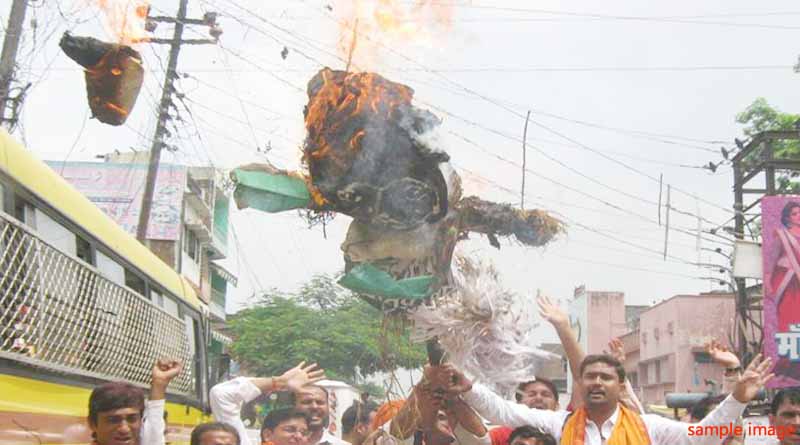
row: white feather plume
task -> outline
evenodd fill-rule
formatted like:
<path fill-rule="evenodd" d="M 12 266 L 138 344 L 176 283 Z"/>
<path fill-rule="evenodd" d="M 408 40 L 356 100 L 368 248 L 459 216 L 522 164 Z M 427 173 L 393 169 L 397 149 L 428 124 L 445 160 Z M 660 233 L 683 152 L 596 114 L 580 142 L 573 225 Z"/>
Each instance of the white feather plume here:
<path fill-rule="evenodd" d="M 533 302 L 501 286 L 497 272 L 490 264 L 459 257 L 455 260 L 458 266 L 454 278 L 454 284 L 443 289 L 431 306 L 421 306 L 408 315 L 414 323 L 412 340 L 423 341 L 436 337 L 446 353 L 446 360 L 477 380 L 491 387 L 501 394 L 510 394 L 520 382 L 530 380 L 543 361 L 560 357 L 556 354 L 533 347 L 532 331 L 537 326 Z"/>

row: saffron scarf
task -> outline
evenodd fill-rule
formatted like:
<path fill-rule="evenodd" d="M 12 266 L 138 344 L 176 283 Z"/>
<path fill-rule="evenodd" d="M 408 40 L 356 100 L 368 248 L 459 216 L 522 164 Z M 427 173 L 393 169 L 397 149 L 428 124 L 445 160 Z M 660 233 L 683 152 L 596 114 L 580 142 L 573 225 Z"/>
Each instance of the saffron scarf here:
<path fill-rule="evenodd" d="M 650 445 L 651 443 L 646 427 L 641 417 L 636 413 L 620 404 L 619 409 L 618 418 L 612 430 L 611 436 L 607 440 L 607 445 Z M 587 411 L 585 407 L 581 407 L 572 414 L 567 420 L 562 430 L 561 445 L 585 445 L 585 436 L 587 416 Z"/>

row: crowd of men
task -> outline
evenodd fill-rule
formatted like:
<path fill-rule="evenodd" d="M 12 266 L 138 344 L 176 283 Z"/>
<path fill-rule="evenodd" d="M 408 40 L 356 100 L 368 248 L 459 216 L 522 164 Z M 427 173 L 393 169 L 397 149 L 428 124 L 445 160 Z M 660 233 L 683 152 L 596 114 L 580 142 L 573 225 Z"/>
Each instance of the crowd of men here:
<path fill-rule="evenodd" d="M 191 434 L 191 445 L 256 445 L 247 432 L 241 414 L 245 404 L 265 394 L 289 392 L 291 407 L 271 410 L 261 422 L 260 445 L 447 445 L 454 443 L 465 445 L 669 445 L 689 444 L 712 445 L 743 443 L 741 437 L 691 433 L 711 428 L 736 424 L 741 418 L 746 406 L 772 377 L 770 360 L 757 356 L 742 370 L 737 357 L 714 341 L 707 346 L 712 357 L 725 367 L 728 394 L 713 409 L 707 400 L 682 422 L 645 413 L 627 381 L 622 362 L 622 344 L 615 340 L 609 343 L 611 354 L 583 355 L 564 313 L 547 299 L 542 297 L 539 301 L 540 312 L 555 328 L 564 346 L 576 383 L 567 409 L 559 411 L 558 390 L 549 380 L 540 377 L 519 384 L 515 401 L 506 400 L 449 364 L 426 366 L 422 377 L 406 400 L 379 405 L 367 400 L 357 401 L 342 414 L 342 439 L 329 433 L 329 393 L 317 384 L 325 373 L 315 365 L 302 363 L 278 376 L 259 378 L 238 377 L 211 388 L 210 401 L 215 422 L 198 425 Z M 164 399 L 169 382 L 181 372 L 181 364 L 174 361 L 159 361 L 154 365 L 149 398 L 137 387 L 123 383 L 110 383 L 96 388 L 90 395 L 88 420 L 95 445 L 165 445 Z M 782 445 L 800 445 L 800 388 L 780 390 L 772 399 L 769 417 L 770 423 L 783 433 L 774 439 Z"/>

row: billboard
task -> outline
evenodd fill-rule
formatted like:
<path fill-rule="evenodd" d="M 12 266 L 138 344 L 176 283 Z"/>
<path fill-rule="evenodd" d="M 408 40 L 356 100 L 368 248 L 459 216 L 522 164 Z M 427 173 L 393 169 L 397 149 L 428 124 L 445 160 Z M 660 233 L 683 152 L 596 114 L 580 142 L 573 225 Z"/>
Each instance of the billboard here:
<path fill-rule="evenodd" d="M 133 235 L 136 235 L 148 164 L 46 161 L 46 163 L 127 231 Z M 147 239 L 164 240 L 178 240 L 180 235 L 180 226 L 183 194 L 186 186 L 187 167 L 165 164 L 161 164 L 157 174 L 151 211 L 147 234 Z"/>
<path fill-rule="evenodd" d="M 763 309 L 764 337 L 764 353 L 773 359 L 775 377 L 768 385 L 771 389 L 800 385 L 800 196 L 769 196 L 762 199 L 762 246 L 764 300 Z"/>

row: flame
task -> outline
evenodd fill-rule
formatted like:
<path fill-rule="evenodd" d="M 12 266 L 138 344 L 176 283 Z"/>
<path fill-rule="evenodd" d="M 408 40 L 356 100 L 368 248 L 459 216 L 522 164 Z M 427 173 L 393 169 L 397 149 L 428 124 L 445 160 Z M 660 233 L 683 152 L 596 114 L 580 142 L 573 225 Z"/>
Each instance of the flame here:
<path fill-rule="evenodd" d="M 149 0 L 88 0 L 89 3 L 100 9 L 105 15 L 105 26 L 108 33 L 116 37 L 118 43 L 129 45 L 141 41 L 146 41 L 149 37 L 145 28 L 145 24 L 148 14 L 150 4 Z"/>
<path fill-rule="evenodd" d="M 443 2 L 436 0 L 422 0 L 415 2 L 409 2 L 405 0 L 349 0 L 349 4 L 344 7 L 346 18 L 340 22 L 339 33 L 339 52 L 350 61 L 353 56 L 355 47 L 356 65 L 363 69 L 363 65 L 377 60 L 376 53 L 385 52 L 384 46 L 395 47 L 401 44 L 426 44 L 430 46 L 438 35 L 451 30 L 454 2 Z M 358 36 L 369 36 L 362 39 Z"/>
<path fill-rule="evenodd" d="M 309 100 L 305 120 L 307 135 L 305 154 L 305 161 L 310 164 L 323 163 L 337 175 L 344 175 L 366 142 L 369 135 L 367 127 L 369 122 L 389 122 L 398 118 L 397 109 L 401 106 L 410 106 L 414 91 L 405 86 L 389 81 L 374 73 L 346 73 L 342 71 L 333 71 L 326 68 L 319 73 L 321 84 Z M 315 201 L 320 202 L 315 196 Z"/>

